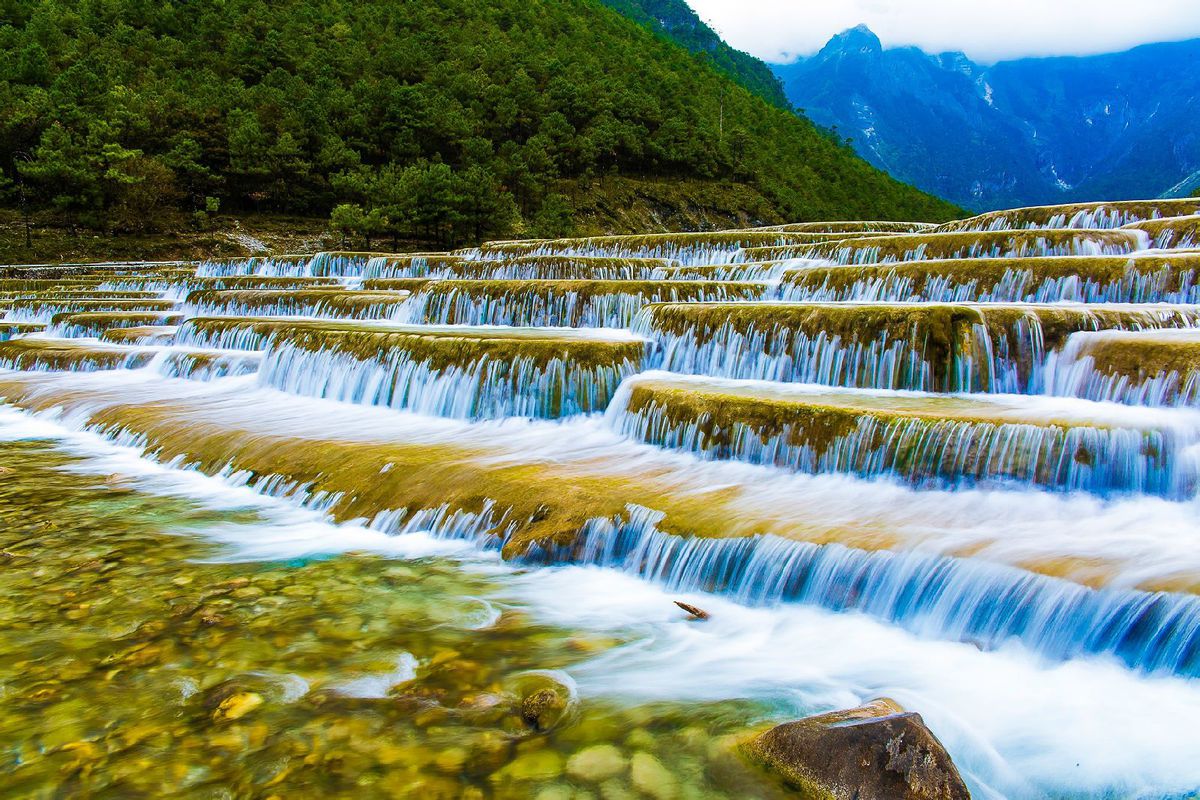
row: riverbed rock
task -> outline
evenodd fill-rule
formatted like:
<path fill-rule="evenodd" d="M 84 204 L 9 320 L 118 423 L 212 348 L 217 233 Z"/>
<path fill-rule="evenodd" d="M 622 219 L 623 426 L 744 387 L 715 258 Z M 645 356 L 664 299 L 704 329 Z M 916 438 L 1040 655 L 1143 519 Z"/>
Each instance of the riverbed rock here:
<path fill-rule="evenodd" d="M 566 765 L 566 773 L 573 778 L 587 782 L 598 783 L 624 773 L 628 766 L 628 762 L 617 747 L 607 744 L 599 744 L 582 749 L 571 756 Z"/>
<path fill-rule="evenodd" d="M 679 795 L 679 785 L 674 775 L 653 755 L 644 751 L 639 751 L 631 758 L 631 776 L 633 784 L 639 791 L 655 800 L 675 800 Z"/>
<path fill-rule="evenodd" d="M 787 783 L 801 790 L 806 796 L 826 800 L 865 800 L 869 797 L 890 800 L 969 800 L 970 793 L 945 749 L 917 713 L 907 711 L 894 701 L 883 697 L 858 708 L 827 713 L 780 725 L 758 736 L 745 746 L 750 756 L 781 775 Z"/>
<path fill-rule="evenodd" d="M 264 703 L 263 696 L 253 692 L 240 692 L 225 699 L 213 713 L 213 721 L 231 721 L 239 719 Z"/>
<path fill-rule="evenodd" d="M 549 730 L 563 715 L 568 705 L 568 699 L 564 691 L 560 691 L 555 688 L 544 688 L 527 695 L 522 702 L 521 709 L 522 717 L 528 725 L 539 731 Z"/>

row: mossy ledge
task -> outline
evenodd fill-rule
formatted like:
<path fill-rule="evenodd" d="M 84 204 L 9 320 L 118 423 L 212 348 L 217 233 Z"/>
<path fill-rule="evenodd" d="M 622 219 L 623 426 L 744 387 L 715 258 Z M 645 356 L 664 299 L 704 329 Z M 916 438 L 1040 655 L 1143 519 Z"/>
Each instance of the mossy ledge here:
<path fill-rule="evenodd" d="M 782 273 L 782 298 L 790 300 L 846 301 L 851 300 L 1021 302 L 1200 302 L 1200 253 L 1184 252 L 1176 253 L 1151 253 L 1111 256 L 1063 256 L 981 259 L 948 259 L 835 266 L 812 266 L 787 270 Z"/>
<path fill-rule="evenodd" d="M 825 222 L 802 222 L 760 227 L 750 230 L 767 231 L 778 231 L 792 233 L 914 233 L 932 230 L 937 227 L 936 223 L 893 221 L 829 221 Z"/>
<path fill-rule="evenodd" d="M 1066 305 L 938 303 L 787 303 L 691 303 L 655 304 L 643 309 L 635 329 L 659 342 L 662 368 L 677 372 L 857 387 L 949 391 L 1030 392 L 1039 389 L 1040 369 L 1047 354 L 1061 348 L 1071 334 L 1087 330 L 1182 328 L 1200 325 L 1200 306 L 1161 304 L 1122 304 Z"/>
<path fill-rule="evenodd" d="M 533 255 L 493 260 L 439 259 L 435 261 L 424 259 L 414 259 L 406 265 L 402 262 L 392 263 L 371 272 L 388 272 L 398 279 L 429 277 L 448 279 L 505 280 L 521 279 L 562 280 L 594 279 L 599 280 L 646 280 L 652 278 L 656 271 L 674 266 L 676 262 L 670 259 L 655 258 L 549 255 Z M 379 288 L 389 282 L 385 279 L 369 278 L 363 284 L 364 289 Z"/>
<path fill-rule="evenodd" d="M 1104 331 L 1074 334 L 1051 364 L 1047 381 L 1049 391 L 1056 395 L 1082 397 L 1093 400 L 1122 402 L 1133 405 L 1200 406 L 1200 330 L 1163 330 L 1159 331 Z"/>
<path fill-rule="evenodd" d="M 1138 221 L 1200 213 L 1200 198 L 1185 199 L 1169 199 L 1095 202 L 1029 207 L 989 212 L 965 219 L 937 225 L 936 230 L 945 232 L 1003 230 L 1034 228 L 1114 228 Z"/>
<path fill-rule="evenodd" d="M 627 403 L 614 419 L 620 430 L 643 442 L 717 459 L 732 459 L 776 466 L 812 474 L 849 473 L 867 477 L 887 477 L 918 485 L 970 485 L 980 482 L 1039 486 L 1059 490 L 1083 490 L 1103 495 L 1137 492 L 1179 498 L 1194 496 L 1198 474 L 1181 452 L 1197 438 L 1197 430 L 1185 435 L 1172 427 L 1144 426 L 1144 417 L 1126 419 L 1101 409 L 1030 408 L 964 396 L 898 394 L 838 389 L 785 391 L 774 383 L 691 380 L 665 374 L 634 378 L 627 388 Z"/>
<path fill-rule="evenodd" d="M 490 280 L 486 281 L 447 280 L 431 282 L 413 297 L 408 314 L 413 321 L 441 324 L 591 327 L 629 327 L 639 309 L 649 303 L 668 301 L 753 300 L 763 298 L 769 291 L 768 284 L 753 282 L 706 281 Z"/>
<path fill-rule="evenodd" d="M 245 315 L 249 314 L 306 315 L 368 319 L 380 319 L 388 317 L 410 296 L 406 291 L 354 291 L 337 288 L 318 287 L 302 289 L 278 289 L 196 290 L 188 295 L 187 302 L 196 308 L 199 315 L 214 314 Z"/>
<path fill-rule="evenodd" d="M 1123 254 L 1146 248 L 1148 241 L 1145 232 L 1129 230 L 1028 229 L 1019 231 L 937 232 L 856 238 L 817 244 L 747 248 L 741 252 L 741 261 L 761 261 L 794 258 L 822 259 L 837 264 L 857 264 L 938 259 L 977 258 L 1006 258 L 1031 256 Z"/>
<path fill-rule="evenodd" d="M 613 460 L 608 452 L 542 460 L 479 436 L 462 437 L 463 424 L 447 422 L 444 432 L 426 428 L 408 435 L 382 429 L 376 433 L 357 428 L 351 437 L 319 415 L 297 415 L 246 402 L 244 393 L 208 394 L 203 402 L 181 399 L 162 387 L 143 386 L 135 398 L 125 389 L 60 381 L 54 374 L 0 375 L 0 397 L 33 412 L 60 407 L 123 441 L 139 443 L 160 460 L 192 465 L 210 475 L 239 470 L 255 480 L 293 488 L 299 496 L 329 497 L 329 512 L 335 520 L 374 519 L 387 512 L 409 518 L 422 511 L 487 515 L 489 530 L 507 536 L 505 557 L 522 555 L 534 544 L 545 548 L 572 547 L 588 522 L 628 518 L 631 504 L 663 514 L 655 526 L 664 533 L 713 538 L 770 534 L 815 544 L 838 543 L 870 550 L 895 546 L 895 530 L 887 524 L 832 528 L 807 522 L 801 501 L 765 502 L 754 484 L 746 482 L 699 491 L 675 462 L 644 458 Z"/>
<path fill-rule="evenodd" d="M 11 369 L 35 371 L 85 371 L 140 367 L 146 365 L 154 355 L 153 351 L 142 348 L 100 344 L 58 339 L 35 339 L 25 338 L 0 343 L 0 367 Z"/>
<path fill-rule="evenodd" d="M 1200 213 L 1190 215 L 1150 220 L 1125 225 L 1122 230 L 1143 232 L 1149 236 L 1154 246 L 1161 248 L 1189 248 L 1200 247 Z"/>
<path fill-rule="evenodd" d="M 109 328 L 156 326 L 172 326 L 180 324 L 184 318 L 184 314 L 177 312 L 148 312 L 132 311 L 130 312 L 103 312 L 61 313 L 53 316 L 49 330 L 63 336 L 71 338 L 88 336 L 99 337 Z"/>

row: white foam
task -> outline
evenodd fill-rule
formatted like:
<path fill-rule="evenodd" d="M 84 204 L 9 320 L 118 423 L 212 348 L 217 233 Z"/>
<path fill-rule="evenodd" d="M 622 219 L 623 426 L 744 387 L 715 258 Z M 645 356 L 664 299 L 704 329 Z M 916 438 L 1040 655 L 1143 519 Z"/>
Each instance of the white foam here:
<path fill-rule="evenodd" d="M 1200 744 L 1191 728 L 1200 707 L 1200 680 L 1142 677 L 1108 660 L 1092 659 L 1053 664 L 1042 662 L 1018 647 L 984 653 L 970 645 L 926 640 L 855 614 L 836 614 L 806 607 L 746 608 L 712 595 L 674 595 L 642 580 L 599 568 L 561 567 L 514 575 L 510 580 L 518 596 L 555 625 L 634 637 L 631 643 L 608 651 L 571 671 L 583 694 L 641 701 L 669 698 L 686 701 L 757 698 L 773 702 L 784 717 L 847 707 L 883 694 L 920 713 L 971 779 L 977 796 L 1041 797 L 1048 793 L 1126 796 L 1160 796 L 1200 786 Z M 672 602 L 676 598 L 698 605 L 713 614 L 707 623 L 688 622 Z"/>

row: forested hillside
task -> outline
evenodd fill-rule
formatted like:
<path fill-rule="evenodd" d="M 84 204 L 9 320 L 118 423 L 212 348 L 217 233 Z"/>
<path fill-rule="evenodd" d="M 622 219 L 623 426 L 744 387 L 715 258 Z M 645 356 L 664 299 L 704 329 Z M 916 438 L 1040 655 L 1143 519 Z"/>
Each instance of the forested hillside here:
<path fill-rule="evenodd" d="M 421 2 L 326 0 L 228 0 L 222 3 L 164 3 L 145 0 L 0 0 L 7 23 L 0 30 L 0 165 L 4 205 L 52 209 L 65 221 L 105 230 L 152 230 L 165 216 L 250 211 L 336 216 L 336 223 L 379 234 L 453 242 L 514 234 L 557 234 L 571 230 L 573 207 L 559 188 L 565 178 L 585 183 L 601 176 L 719 181 L 750 186 L 786 218 L 874 217 L 943 218 L 955 213 L 951 206 L 886 177 L 805 121 L 772 106 L 671 43 L 593 0 L 444 0 Z"/>
<path fill-rule="evenodd" d="M 720 72 L 780 108 L 792 109 L 782 85 L 769 66 L 762 61 L 727 44 L 714 30 L 704 23 L 684 0 L 602 0 L 606 5 L 677 43 L 693 53 L 705 59 Z"/>

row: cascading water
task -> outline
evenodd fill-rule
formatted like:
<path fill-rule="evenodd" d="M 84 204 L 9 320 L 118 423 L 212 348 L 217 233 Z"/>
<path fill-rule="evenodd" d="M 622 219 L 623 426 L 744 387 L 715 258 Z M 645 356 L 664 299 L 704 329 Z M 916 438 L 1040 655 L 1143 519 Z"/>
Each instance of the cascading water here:
<path fill-rule="evenodd" d="M 1195 279 L 1200 257 L 1179 257 L 1178 264 L 1164 263 L 1160 266 L 1147 259 L 1062 259 L 1042 258 L 1002 261 L 995 267 L 984 263 L 965 261 L 929 261 L 914 265 L 880 265 L 798 270 L 784 273 L 780 292 L 782 300 L 830 302 L 849 301 L 915 302 L 1132 303 L 1200 303 L 1200 288 Z M 1112 264 L 1125 263 L 1119 274 L 1113 274 Z M 965 264 L 971 267 L 963 274 L 958 274 Z M 1045 274 L 1051 269 L 1062 274 Z"/>
<path fill-rule="evenodd" d="M 1082 330 L 1144 330 L 1191 327 L 1200 322 L 1200 307 L 1175 305 L 1094 306 L 858 304 L 786 304 L 685 306 L 680 304 L 652 306 L 640 314 L 632 328 L 656 343 L 658 352 L 651 363 L 668 371 L 709 376 L 855 387 L 953 392 L 1042 393 L 1046 360 L 1063 342 L 1064 333 Z"/>
<path fill-rule="evenodd" d="M 789 671 L 743 691 L 757 700 L 831 684 L 850 701 L 866 690 L 852 678 L 877 660 L 882 636 L 900 636 L 933 670 L 946 647 L 994 670 L 997 685 L 1017 687 L 1018 661 L 1027 685 L 1078 669 L 1140 692 L 1165 687 L 1200 706 L 1200 525 L 1193 514 L 1200 474 L 1200 260 L 1180 247 L 1196 240 L 1187 201 L 1146 201 L 999 212 L 944 226 L 876 223 L 804 223 L 759 230 L 494 243 L 453 253 L 390 254 L 335 252 L 183 263 L 21 268 L 0 287 L 0 397 L 48 422 L 132 448 L 175 477 L 200 472 L 317 514 L 370 541 L 496 552 L 522 570 L 513 581 L 553 580 L 562 575 L 637 582 L 734 616 L 734 607 L 780 624 L 802 611 L 866 638 L 822 644 L 849 665 L 837 678 Z M 1049 744 L 1059 783 L 1024 749 L 981 728 L 946 742 L 988 796 L 1021 795 L 1003 775 L 1028 774 L 1030 796 L 1164 796 L 1182 783 L 1156 782 L 1125 762 L 1074 792 L 1075 744 Z M 1152 748 L 1095 710 L 1096 729 L 1146 759 Z M 983 713 L 947 693 L 927 710 L 938 722 Z M 429 663 L 409 656 L 395 681 L 419 679 Z M 899 695 L 919 684 L 915 670 L 888 676 Z M 376 685 L 357 675 L 329 687 Z M 609 596 L 597 615 L 628 600 Z"/>
<path fill-rule="evenodd" d="M 763 283 L 725 283 L 710 281 L 635 284 L 624 286 L 618 281 L 599 283 L 566 281 L 544 285 L 533 282 L 461 282 L 435 282 L 416 293 L 411 300 L 392 314 L 392 320 L 434 324 L 522 326 L 527 327 L 582 327 L 629 328 L 639 310 L 649 303 L 684 300 L 699 302 L 736 299 L 749 300 L 762 298 L 770 289 Z"/>
<path fill-rule="evenodd" d="M 292 393 L 353 403 L 409 410 L 418 413 L 463 419 L 491 419 L 509 417 L 553 418 L 605 410 L 622 379 L 639 371 L 639 362 L 625 358 L 598 364 L 581 364 L 568 357 L 545 360 L 523 356 L 500 361 L 483 354 L 460 365 L 439 367 L 399 350 L 374 360 L 363 360 L 345 352 L 316 352 L 282 343 L 268 347 L 259 375 L 261 384 Z"/>

